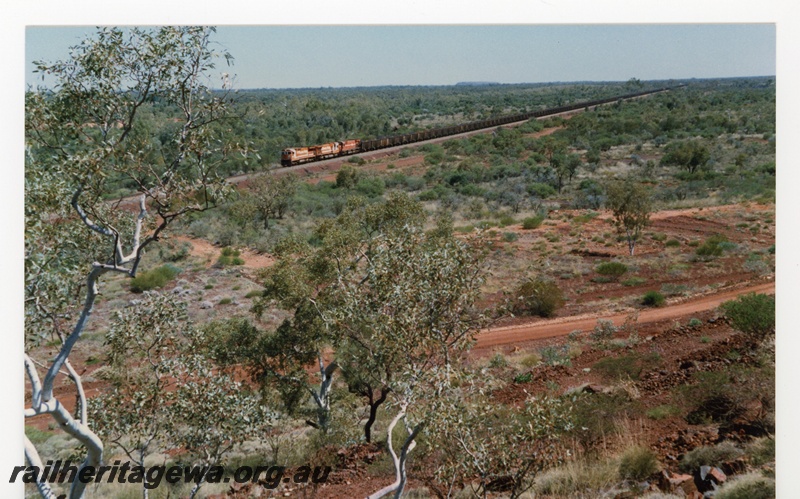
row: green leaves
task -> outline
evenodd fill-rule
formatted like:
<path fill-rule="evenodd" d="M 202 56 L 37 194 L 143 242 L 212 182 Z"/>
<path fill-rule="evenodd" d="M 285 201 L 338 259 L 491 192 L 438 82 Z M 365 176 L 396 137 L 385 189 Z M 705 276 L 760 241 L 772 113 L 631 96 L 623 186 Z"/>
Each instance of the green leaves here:
<path fill-rule="evenodd" d="M 635 242 L 639 237 L 643 228 L 649 223 L 650 214 L 653 208 L 650 193 L 644 185 L 629 179 L 622 181 L 613 181 L 607 184 L 606 188 L 607 196 L 606 206 L 612 211 L 614 223 L 619 232 L 625 233 L 628 242 L 630 255 L 634 255 Z"/>

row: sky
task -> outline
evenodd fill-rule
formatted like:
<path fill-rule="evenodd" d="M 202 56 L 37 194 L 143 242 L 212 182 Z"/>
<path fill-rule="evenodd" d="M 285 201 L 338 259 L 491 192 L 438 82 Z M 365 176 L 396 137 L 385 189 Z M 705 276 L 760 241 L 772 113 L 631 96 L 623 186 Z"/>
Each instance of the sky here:
<path fill-rule="evenodd" d="M 236 76 L 236 87 L 241 89 L 266 88 L 344 87 L 390 85 L 450 85 L 463 81 L 486 81 L 504 83 L 532 83 L 558 81 L 623 81 L 633 77 L 645 80 L 775 75 L 776 71 L 776 29 L 773 23 L 751 24 L 703 24 L 589 24 L 433 25 L 409 25 L 244 26 L 222 25 L 213 38 L 219 50 L 227 50 L 235 59 L 233 67 L 223 69 Z M 70 47 L 95 31 L 93 26 L 41 27 L 30 26 L 25 33 L 26 84 L 35 86 L 39 81 L 33 71 L 33 60 L 54 61 L 68 57 Z"/>

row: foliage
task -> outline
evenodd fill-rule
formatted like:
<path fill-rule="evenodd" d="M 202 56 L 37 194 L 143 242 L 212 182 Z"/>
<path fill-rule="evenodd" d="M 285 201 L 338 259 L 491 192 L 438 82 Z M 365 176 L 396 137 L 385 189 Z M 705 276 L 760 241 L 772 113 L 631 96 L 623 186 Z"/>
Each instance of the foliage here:
<path fill-rule="evenodd" d="M 757 473 L 750 473 L 732 479 L 724 484 L 717 492 L 714 497 L 718 499 L 771 499 L 776 497 L 776 484 L 774 479 L 763 476 Z"/>
<path fill-rule="evenodd" d="M 545 217 L 541 216 L 536 216 L 534 217 L 527 217 L 523 220 L 522 227 L 523 229 L 528 230 L 535 229 L 539 227 L 542 223 Z"/>
<path fill-rule="evenodd" d="M 652 307 L 662 307 L 665 303 L 665 298 L 660 292 L 651 290 L 645 293 L 641 301 L 642 305 Z"/>
<path fill-rule="evenodd" d="M 630 180 L 609 182 L 606 186 L 607 197 L 606 206 L 612 211 L 614 223 L 618 231 L 625 234 L 628 243 L 630 255 L 634 254 L 635 243 L 639 238 L 642 230 L 648 224 L 652 206 L 650 194 L 646 187 L 641 184 Z"/>
<path fill-rule="evenodd" d="M 611 320 L 603 319 L 598 319 L 596 325 L 590 335 L 590 339 L 594 342 L 603 345 L 612 339 L 617 330 L 617 328 Z"/>
<path fill-rule="evenodd" d="M 164 265 L 139 274 L 135 278 L 131 279 L 130 284 L 131 291 L 135 293 L 139 293 L 163 287 L 178 274 L 179 269 L 171 265 Z"/>
<path fill-rule="evenodd" d="M 703 257 L 712 257 L 721 256 L 724 250 L 723 243 L 727 242 L 727 238 L 722 235 L 713 235 L 701 244 L 695 251 L 696 255 Z"/>
<path fill-rule="evenodd" d="M 649 354 L 643 355 L 634 353 L 629 355 L 608 357 L 602 359 L 594 364 L 593 369 L 595 369 L 604 375 L 614 379 L 627 379 L 638 380 L 640 375 L 643 370 L 649 370 L 656 366 L 660 359 L 659 354 Z"/>
<path fill-rule="evenodd" d="M 670 405 L 661 405 L 648 410 L 647 409 L 646 415 L 649 419 L 660 420 L 668 418 L 678 414 L 679 410 L 678 408 Z"/>
<path fill-rule="evenodd" d="M 686 169 L 691 175 L 706 166 L 711 156 L 708 147 L 698 140 L 670 142 L 665 148 L 666 152 L 661 161 L 661 165 L 676 165 Z"/>
<path fill-rule="evenodd" d="M 574 426 L 569 435 L 587 451 L 593 450 L 599 447 L 603 447 L 609 435 L 616 431 L 615 421 L 627 417 L 633 416 L 635 408 L 627 395 L 622 391 L 616 391 L 611 393 L 583 393 L 575 396 L 573 404 L 573 420 Z"/>
<path fill-rule="evenodd" d="M 725 371 L 711 372 L 699 372 L 694 375 L 695 384 L 677 388 L 678 393 L 690 410 L 685 419 L 691 424 L 719 423 L 723 428 L 729 427 L 746 416 L 748 425 L 756 432 L 770 434 L 774 432 L 775 388 L 774 350 L 767 355 L 760 365 L 754 366 L 734 364 Z M 757 411 L 751 410 L 755 406 Z"/>
<path fill-rule="evenodd" d="M 543 317 L 550 317 L 554 314 L 556 310 L 564 305 L 563 291 L 552 281 L 546 281 L 539 279 L 529 279 L 518 286 L 513 293 L 511 304 L 511 309 L 515 314 L 532 315 L 537 315 Z"/>
<path fill-rule="evenodd" d="M 617 483 L 619 479 L 619 472 L 617 463 L 610 459 L 591 460 L 583 459 L 576 459 L 567 462 L 561 466 L 549 469 L 537 476 L 534 486 L 536 493 L 551 497 L 588 497 L 597 495 L 597 491 L 612 489 Z M 672 497 L 663 499 L 676 499 Z"/>
<path fill-rule="evenodd" d="M 558 443 L 558 437 L 572 430 L 571 401 L 557 398 L 545 397 L 528 399 L 521 410 L 511 410 L 502 404 L 491 403 L 472 379 L 460 382 L 460 388 L 447 391 L 434 401 L 436 409 L 431 425 L 440 430 L 431 437 L 431 452 L 439 464 L 436 473 L 438 479 L 449 485 L 477 478 L 479 482 L 472 486 L 473 493 L 483 495 L 495 487 L 502 486 L 511 498 L 519 498 L 531 485 L 530 476 L 546 466 L 560 462 L 566 452 Z"/>
<path fill-rule="evenodd" d="M 775 461 L 776 457 L 775 449 L 776 445 L 775 438 L 768 436 L 750 441 L 745 448 L 750 463 L 755 466 L 760 466 Z"/>
<path fill-rule="evenodd" d="M 241 252 L 237 249 L 229 247 L 224 247 L 221 251 L 216 263 L 217 266 L 222 267 L 232 265 L 244 265 L 244 260 L 240 256 Z"/>
<path fill-rule="evenodd" d="M 639 446 L 635 446 L 625 450 L 620 458 L 619 469 L 620 476 L 627 479 L 638 481 L 643 480 L 658 471 L 658 463 L 657 458 L 654 452 L 648 448 Z"/>
<path fill-rule="evenodd" d="M 496 353 L 490 360 L 487 367 L 494 368 L 500 368 L 508 366 L 508 361 L 502 353 Z"/>
<path fill-rule="evenodd" d="M 732 461 L 744 454 L 743 450 L 737 447 L 733 442 L 727 440 L 713 446 L 704 446 L 693 449 L 684 455 L 679 466 L 681 470 L 687 473 L 691 473 L 703 466 L 720 466 L 726 462 Z"/>
<path fill-rule="evenodd" d="M 230 143 L 221 122 L 229 118 L 230 82 L 223 75 L 222 90 L 212 92 L 208 81 L 216 55 L 209 47 L 213 28 L 193 27 L 163 27 L 155 29 L 101 28 L 95 36 L 74 47 L 68 60 L 51 63 L 36 62 L 37 71 L 54 78 L 53 88 L 26 92 L 26 345 L 31 345 L 52 333 L 62 344 L 41 383 L 32 360 L 26 356 L 26 371 L 33 392 L 26 416 L 49 414 L 88 451 L 81 467 L 99 465 L 104 445 L 89 426 L 85 410 L 73 417 L 52 393 L 55 376 L 65 368 L 77 388 L 80 405 L 85 408 L 85 396 L 80 378 L 68 361 L 74 347 L 78 343 L 92 313 L 102 277 L 109 272 L 135 277 L 144 252 L 173 221 L 189 213 L 208 209 L 228 193 L 216 170 L 234 152 L 247 156 L 247 145 Z M 104 196 L 122 184 L 139 192 L 138 214 L 104 201 Z M 164 128 L 156 129 L 146 117 L 158 106 L 169 108 L 171 116 Z M 86 485 L 79 481 L 73 482 L 70 497 L 82 497 Z M 29 462 L 41 466 L 39 455 L 26 451 Z M 80 289 L 86 293 L 82 305 L 75 302 Z M 47 496 L 46 483 L 38 484 L 40 493 Z M 66 322 L 76 317 L 70 333 Z"/>
<path fill-rule="evenodd" d="M 233 445 L 257 434 L 269 424 L 274 417 L 229 374 L 210 363 L 205 353 L 207 341 L 202 330 L 197 329 L 186 320 L 186 303 L 175 302 L 170 296 L 152 292 L 144 295 L 140 303 L 117 313 L 106 336 L 108 351 L 106 380 L 111 387 L 90 401 L 89 411 L 98 434 L 106 438 L 125 453 L 132 462 L 144 467 L 147 455 L 162 452 L 190 452 L 184 459 L 193 464 L 216 465 Z M 197 485 L 192 492 L 192 497 L 200 489 Z"/>
<path fill-rule="evenodd" d="M 764 294 L 748 293 L 737 298 L 723 303 L 721 307 L 727 317 L 731 322 L 733 327 L 754 339 L 762 339 L 775 331 L 775 298 Z"/>
<path fill-rule="evenodd" d="M 596 267 L 596 272 L 602 275 L 610 276 L 616 278 L 622 275 L 628 271 L 628 266 L 620 262 L 604 262 Z"/>
<path fill-rule="evenodd" d="M 337 173 L 335 186 L 338 188 L 350 189 L 356 186 L 360 178 L 359 170 L 350 165 L 343 165 Z"/>
<path fill-rule="evenodd" d="M 622 281 L 621 282 L 622 285 L 627 286 L 636 287 L 634 286 L 639 286 L 647 282 L 646 278 L 635 276 L 633 276 L 629 278 Z"/>
<path fill-rule="evenodd" d="M 571 362 L 568 345 L 562 345 L 561 347 L 549 346 L 544 347 L 540 350 L 541 360 L 544 364 L 552 366 L 557 365 L 562 365 L 569 366 Z"/>
<path fill-rule="evenodd" d="M 247 190 L 240 191 L 239 198 L 229 206 L 229 210 L 235 221 L 241 225 L 246 226 L 256 223 L 263 224 L 264 229 L 269 229 L 269 219 L 283 219 L 297 190 L 299 181 L 296 175 L 290 174 L 273 175 L 261 174 L 249 181 Z"/>

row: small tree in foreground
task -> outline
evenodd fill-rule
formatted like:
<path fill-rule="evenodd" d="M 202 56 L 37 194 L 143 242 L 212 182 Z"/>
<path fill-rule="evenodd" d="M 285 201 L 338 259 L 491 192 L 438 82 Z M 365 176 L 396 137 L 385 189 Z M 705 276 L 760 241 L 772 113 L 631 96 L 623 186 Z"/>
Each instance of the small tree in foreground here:
<path fill-rule="evenodd" d="M 455 487 L 467 484 L 475 495 L 486 498 L 489 491 L 503 490 L 510 493 L 512 499 L 518 498 L 533 486 L 532 476 L 545 467 L 559 463 L 568 453 L 558 440 L 565 433 L 573 430 L 571 401 L 547 396 L 528 399 L 522 408 L 510 407 L 492 400 L 485 392 L 485 375 L 481 375 L 480 380 L 468 375 L 458 379 L 458 383 L 450 383 L 429 403 L 436 408 L 431 419 L 432 434 L 429 440 L 429 451 L 438 464 L 435 474 L 439 481 L 448 486 L 447 497 L 452 497 Z"/>
<path fill-rule="evenodd" d="M 644 185 L 629 180 L 622 181 L 613 181 L 606 186 L 607 199 L 606 205 L 612 212 L 614 225 L 620 233 L 624 233 L 627 241 L 630 255 L 634 256 L 635 243 L 640 237 L 642 230 L 648 225 L 652 206 L 650 194 Z"/>
<path fill-rule="evenodd" d="M 234 446 L 266 429 L 273 420 L 272 414 L 259 404 L 259 398 L 251 394 L 227 372 L 211 362 L 206 354 L 208 340 L 204 331 L 193 326 L 186 319 L 185 304 L 177 302 L 169 296 L 149 291 L 137 305 L 118 312 L 106 336 L 108 350 L 107 367 L 104 377 L 110 386 L 98 396 L 89 400 L 89 414 L 98 435 L 121 450 L 137 466 L 145 467 L 145 457 L 156 452 L 177 454 L 181 462 L 208 467 L 220 465 L 225 456 Z M 192 489 L 189 497 L 194 497 L 205 481 L 203 476 Z M 142 496 L 147 499 L 150 493 L 147 484 L 143 483 Z"/>

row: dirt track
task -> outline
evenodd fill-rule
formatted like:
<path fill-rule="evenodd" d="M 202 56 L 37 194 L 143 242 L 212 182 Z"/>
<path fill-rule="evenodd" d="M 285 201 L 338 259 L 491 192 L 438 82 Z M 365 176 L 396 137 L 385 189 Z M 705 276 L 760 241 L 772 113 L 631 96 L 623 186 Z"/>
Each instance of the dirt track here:
<path fill-rule="evenodd" d="M 596 324 L 597 319 L 606 319 L 611 320 L 617 325 L 622 324 L 629 314 L 617 314 L 612 316 L 592 315 L 587 315 L 559 318 L 543 322 L 495 328 L 484 331 L 478 335 L 476 345 L 473 351 L 505 345 L 566 335 L 575 330 L 591 330 Z M 690 298 L 688 301 L 655 309 L 650 309 L 639 312 L 638 323 L 647 323 L 661 321 L 667 319 L 676 318 L 716 308 L 722 303 L 744 293 L 752 292 L 770 294 L 775 294 L 775 282 L 770 282 L 762 284 L 728 291 L 712 295 Z"/>

